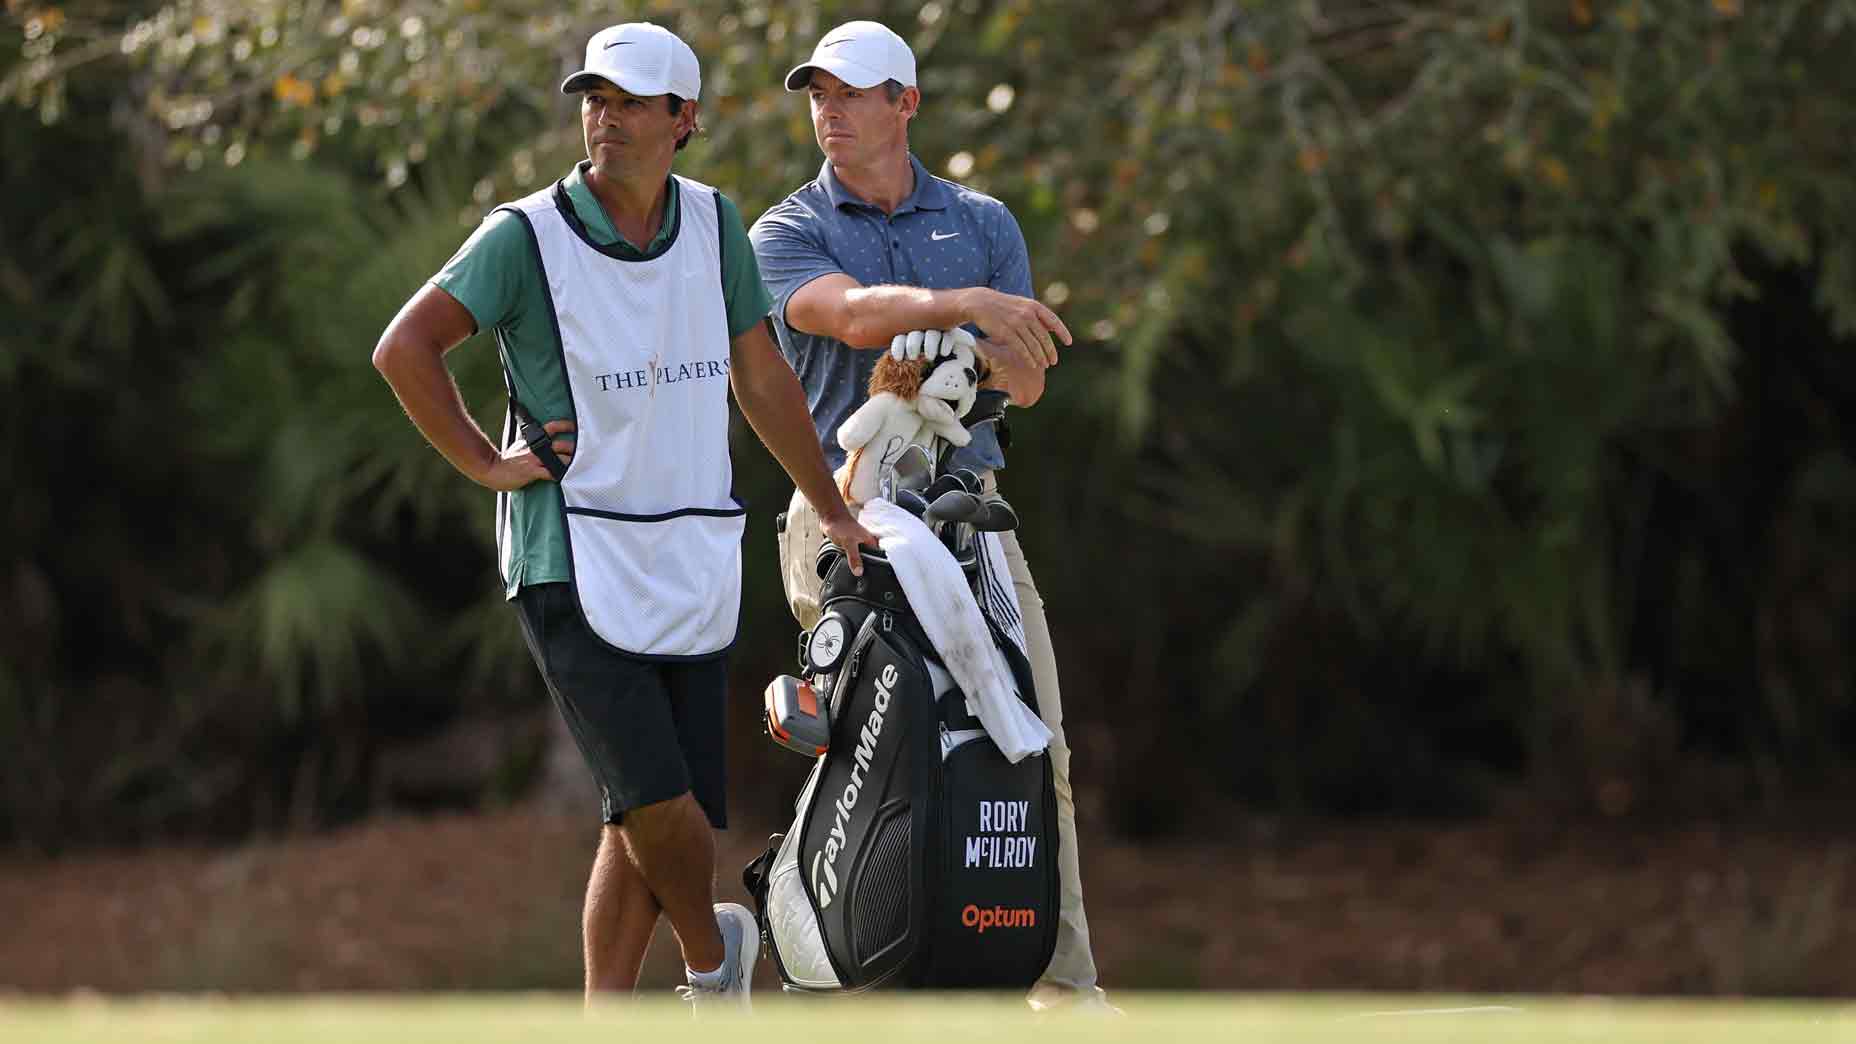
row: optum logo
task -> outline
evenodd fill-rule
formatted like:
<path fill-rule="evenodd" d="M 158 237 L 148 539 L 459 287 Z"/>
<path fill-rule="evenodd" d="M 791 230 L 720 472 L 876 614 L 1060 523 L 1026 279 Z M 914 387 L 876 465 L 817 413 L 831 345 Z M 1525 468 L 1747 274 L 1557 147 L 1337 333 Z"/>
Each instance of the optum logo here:
<path fill-rule="evenodd" d="M 989 929 L 1004 928 L 1031 928 L 1036 926 L 1036 910 L 1029 908 L 1006 908 L 995 906 L 991 908 L 982 908 L 969 903 L 961 912 L 961 922 L 963 926 L 974 929 L 982 934 Z"/>

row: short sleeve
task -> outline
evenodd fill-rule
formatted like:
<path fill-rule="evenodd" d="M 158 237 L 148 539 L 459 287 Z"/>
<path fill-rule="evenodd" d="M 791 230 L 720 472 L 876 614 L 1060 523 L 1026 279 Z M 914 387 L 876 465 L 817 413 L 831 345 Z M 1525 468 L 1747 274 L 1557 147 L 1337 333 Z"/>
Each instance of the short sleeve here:
<path fill-rule="evenodd" d="M 737 337 L 759 324 L 772 308 L 772 301 L 763 283 L 756 257 L 736 205 L 725 195 L 718 192 L 716 196 L 721 234 L 721 266 L 730 338 Z"/>
<path fill-rule="evenodd" d="M 539 283 L 538 262 L 529 231 L 515 212 L 500 210 L 491 213 L 430 282 L 456 298 L 471 313 L 479 332 L 512 323 Z"/>
<path fill-rule="evenodd" d="M 784 323 L 788 304 L 793 294 L 806 285 L 822 276 L 844 272 L 842 267 L 826 248 L 822 229 L 814 216 L 803 208 L 789 202 L 769 209 L 754 225 L 749 235 L 764 284 L 771 297 L 774 313 Z"/>
<path fill-rule="evenodd" d="M 992 240 L 992 269 L 988 285 L 996 291 L 1023 297 L 1034 297 L 1027 247 L 1020 228 L 1015 218 L 1001 203 L 998 207 L 998 222 Z"/>

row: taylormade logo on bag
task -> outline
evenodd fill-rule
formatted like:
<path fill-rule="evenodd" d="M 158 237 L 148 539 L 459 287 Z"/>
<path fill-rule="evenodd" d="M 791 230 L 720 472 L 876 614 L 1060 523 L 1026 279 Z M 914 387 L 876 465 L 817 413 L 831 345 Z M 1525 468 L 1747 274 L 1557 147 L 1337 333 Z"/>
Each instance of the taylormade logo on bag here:
<path fill-rule="evenodd" d="M 834 821 L 823 848 L 814 856 L 811 877 L 814 892 L 820 910 L 829 907 L 836 895 L 839 885 L 834 864 L 846 845 L 846 820 L 858 801 L 864 782 L 864 775 L 871 765 L 883 726 L 885 713 L 891 701 L 892 691 L 900 677 L 894 664 L 885 664 L 876 682 L 873 708 L 859 733 L 857 745 L 853 752 L 853 765 L 849 780 L 834 803 Z"/>

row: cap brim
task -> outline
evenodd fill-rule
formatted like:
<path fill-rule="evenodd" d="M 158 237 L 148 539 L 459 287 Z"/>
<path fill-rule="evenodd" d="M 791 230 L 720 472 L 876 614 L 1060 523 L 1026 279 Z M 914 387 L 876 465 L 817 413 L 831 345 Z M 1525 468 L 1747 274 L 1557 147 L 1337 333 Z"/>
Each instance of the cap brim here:
<path fill-rule="evenodd" d="M 565 94 L 581 93 L 601 83 L 612 85 L 637 97 L 653 97 L 673 93 L 667 85 L 657 84 L 629 86 L 602 72 L 590 70 L 582 70 L 571 75 L 562 82 L 561 91 Z"/>
<path fill-rule="evenodd" d="M 582 70 L 565 78 L 560 87 L 562 94 L 571 94 L 583 92 L 591 86 L 594 81 L 611 83 L 605 76 L 588 70 Z"/>
<path fill-rule="evenodd" d="M 828 60 L 822 61 L 810 61 L 797 66 L 788 73 L 785 80 L 785 86 L 787 91 L 800 91 L 808 88 L 812 71 L 816 69 L 828 72 L 855 89 L 869 89 L 887 81 L 888 77 L 867 66 L 842 60 Z"/>
<path fill-rule="evenodd" d="M 797 91 L 805 89 L 809 84 L 810 74 L 815 67 L 809 63 L 795 67 L 785 77 L 785 90 L 790 91 Z"/>

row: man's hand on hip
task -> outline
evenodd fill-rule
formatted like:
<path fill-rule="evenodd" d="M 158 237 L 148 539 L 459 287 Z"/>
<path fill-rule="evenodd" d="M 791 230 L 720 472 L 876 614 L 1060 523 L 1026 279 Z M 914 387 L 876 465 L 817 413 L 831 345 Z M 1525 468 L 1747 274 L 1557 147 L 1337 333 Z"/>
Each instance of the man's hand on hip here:
<path fill-rule="evenodd" d="M 966 320 L 976 325 L 991 339 L 1022 354 L 1027 364 L 1042 368 L 1057 364 L 1058 356 L 1054 338 L 1069 346 L 1073 338 L 1062 320 L 1050 309 L 1034 299 L 1004 293 L 984 287 L 974 287 L 964 291 Z"/>
<path fill-rule="evenodd" d="M 485 473 L 472 477 L 481 485 L 500 492 L 515 491 L 536 481 L 553 481 L 552 477 L 538 456 L 525 444 L 519 443 L 502 451 Z M 548 444 L 564 465 L 570 462 L 574 452 L 574 440 L 556 437 Z M 551 436 L 572 435 L 576 425 L 569 419 L 546 422 L 543 427 Z"/>

